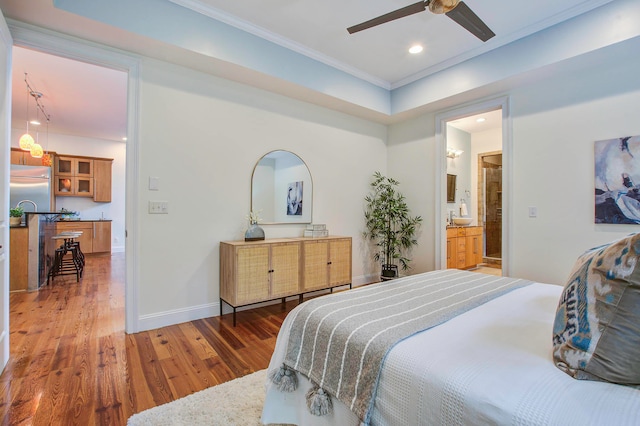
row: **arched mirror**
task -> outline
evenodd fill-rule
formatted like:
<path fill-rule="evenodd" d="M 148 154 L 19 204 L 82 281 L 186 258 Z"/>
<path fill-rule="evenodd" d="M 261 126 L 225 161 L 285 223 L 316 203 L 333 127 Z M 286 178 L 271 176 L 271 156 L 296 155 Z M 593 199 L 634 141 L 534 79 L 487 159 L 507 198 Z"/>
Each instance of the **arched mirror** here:
<path fill-rule="evenodd" d="M 311 223 L 313 194 L 313 184 L 310 172 L 303 160 L 291 151 L 277 150 L 268 153 L 261 158 L 254 167 L 251 186 L 251 211 L 258 212 L 261 219 L 260 224 L 307 223 Z"/>

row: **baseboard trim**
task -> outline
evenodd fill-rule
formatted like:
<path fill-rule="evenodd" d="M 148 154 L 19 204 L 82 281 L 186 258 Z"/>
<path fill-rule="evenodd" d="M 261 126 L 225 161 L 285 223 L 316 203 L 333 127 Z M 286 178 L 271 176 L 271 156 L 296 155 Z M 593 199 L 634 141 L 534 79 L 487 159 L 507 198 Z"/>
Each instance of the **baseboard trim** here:
<path fill-rule="evenodd" d="M 197 306 L 173 310 L 140 316 L 138 322 L 138 332 L 145 331 L 177 324 L 201 319 L 219 315 L 221 305 L 217 302 Z"/>
<path fill-rule="evenodd" d="M 182 323 L 220 315 L 220 302 L 206 304 L 187 308 L 178 309 L 140 316 L 138 322 L 138 332 L 150 330 Z M 379 281 L 379 277 L 375 275 L 361 275 L 363 276 L 353 277 L 353 288 L 374 282 Z M 280 303 L 280 299 L 264 302 L 242 307 L 236 310 L 239 311 Z M 224 314 L 232 312 L 232 308 L 224 304 Z M 288 300 L 298 299 L 298 296 L 292 296 Z M 329 293 L 329 290 L 320 290 L 325 292 Z"/>

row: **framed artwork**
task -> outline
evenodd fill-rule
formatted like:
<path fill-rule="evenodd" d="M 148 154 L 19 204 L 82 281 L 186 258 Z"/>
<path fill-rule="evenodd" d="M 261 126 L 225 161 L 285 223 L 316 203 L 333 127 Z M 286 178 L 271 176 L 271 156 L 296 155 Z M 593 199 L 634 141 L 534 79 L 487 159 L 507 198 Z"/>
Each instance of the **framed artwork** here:
<path fill-rule="evenodd" d="M 301 216 L 303 211 L 303 181 L 296 181 L 288 184 L 287 197 L 287 205 L 286 210 L 288 216 Z"/>
<path fill-rule="evenodd" d="M 595 170 L 595 223 L 620 224 L 640 224 L 640 136 L 628 136 L 614 139 L 599 141 L 595 142 L 594 150 Z"/>

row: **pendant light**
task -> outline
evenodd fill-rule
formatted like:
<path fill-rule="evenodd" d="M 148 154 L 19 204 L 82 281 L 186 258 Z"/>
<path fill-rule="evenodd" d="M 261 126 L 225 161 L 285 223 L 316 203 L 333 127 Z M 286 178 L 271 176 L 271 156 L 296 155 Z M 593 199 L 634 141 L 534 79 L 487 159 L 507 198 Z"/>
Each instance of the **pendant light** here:
<path fill-rule="evenodd" d="M 29 133 L 29 102 L 30 92 L 29 86 L 27 82 L 27 73 L 25 73 L 25 83 L 27 87 L 27 95 L 26 112 L 26 116 L 27 126 L 26 133 L 21 136 L 19 140 L 19 147 L 23 150 L 30 151 L 32 146 L 35 142 L 33 138 Z"/>
<path fill-rule="evenodd" d="M 49 126 L 50 116 L 46 116 L 46 142 L 47 152 L 43 154 L 42 159 L 42 165 L 45 166 L 51 167 L 52 165 L 52 158 L 48 151 L 49 131 Z"/>
<path fill-rule="evenodd" d="M 30 151 L 32 158 L 42 158 L 42 164 L 45 166 L 51 166 L 52 162 L 51 157 L 48 153 L 45 155 L 43 147 L 39 144 L 39 132 L 36 131 L 36 138 L 38 141 L 34 141 L 32 136 L 29 133 L 29 97 L 30 96 L 34 98 L 36 106 L 36 120 L 32 123 L 40 125 L 39 116 L 39 112 L 42 112 L 47 124 L 47 146 L 48 144 L 48 127 L 50 120 L 50 116 L 46 111 L 44 106 L 39 100 L 43 97 L 42 93 L 35 90 L 28 84 L 27 73 L 25 73 L 25 82 L 27 89 L 27 133 L 22 136 L 19 141 L 21 149 Z"/>
<path fill-rule="evenodd" d="M 44 153 L 42 146 L 39 143 L 39 132 L 36 131 L 36 142 L 32 144 L 30 151 L 32 158 L 42 158 Z M 43 95 L 38 92 L 32 92 L 32 96 L 36 99 L 36 104 L 38 104 L 38 99 Z M 39 109 L 37 107 L 36 114 L 37 112 L 36 122 L 40 123 L 39 120 L 38 113 Z"/>

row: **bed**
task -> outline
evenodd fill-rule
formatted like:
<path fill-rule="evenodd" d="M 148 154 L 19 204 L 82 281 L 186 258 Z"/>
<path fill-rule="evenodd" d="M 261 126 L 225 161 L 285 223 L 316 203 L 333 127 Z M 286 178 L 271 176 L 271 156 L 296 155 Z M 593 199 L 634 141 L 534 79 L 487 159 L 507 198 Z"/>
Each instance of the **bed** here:
<path fill-rule="evenodd" d="M 555 285 L 525 282 L 421 332 L 413 333 L 394 344 L 386 354 L 380 369 L 370 409 L 366 417 L 357 415 L 344 403 L 332 396 L 332 411 L 319 417 L 310 413 L 306 403 L 306 392 L 315 385 L 303 374 L 297 373 L 298 385 L 292 392 L 283 392 L 269 379 L 266 384 L 267 392 L 261 421 L 265 424 L 279 423 L 303 425 L 488 425 L 640 425 L 640 391 L 637 387 L 592 380 L 578 380 L 556 366 L 552 333 L 564 287 Z M 436 275 L 444 279 L 451 275 L 470 280 L 478 279 L 482 274 L 466 271 L 448 270 L 425 273 L 317 298 L 330 303 L 348 293 L 363 291 L 370 287 L 398 288 L 407 280 L 430 280 Z M 283 322 L 269 368 L 270 372 L 276 371 L 285 361 L 293 319 L 309 301 L 295 308 Z M 625 243 L 640 247 L 640 240 Z M 493 277 L 500 280 L 512 279 Z"/>

